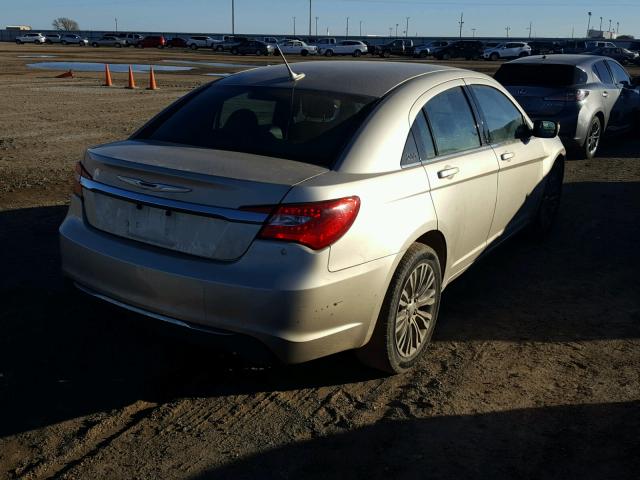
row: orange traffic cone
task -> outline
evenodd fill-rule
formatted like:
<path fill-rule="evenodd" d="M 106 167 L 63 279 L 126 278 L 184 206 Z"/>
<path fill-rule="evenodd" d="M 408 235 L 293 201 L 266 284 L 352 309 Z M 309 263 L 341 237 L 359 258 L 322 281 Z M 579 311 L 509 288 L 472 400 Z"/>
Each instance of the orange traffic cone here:
<path fill-rule="evenodd" d="M 74 78 L 74 74 L 72 70 L 70 70 L 68 71 L 63 73 L 55 77 L 58 78 Z"/>
<path fill-rule="evenodd" d="M 131 89 L 135 89 L 137 88 L 135 82 L 131 65 L 129 65 L 129 71 L 128 86 L 125 88 Z"/>
<path fill-rule="evenodd" d="M 155 78 L 154 71 L 152 66 L 150 66 L 149 84 L 149 88 L 148 86 L 147 90 L 156 90 L 158 89 Z"/>
<path fill-rule="evenodd" d="M 105 64 L 105 82 L 103 86 L 109 87 L 113 86 L 112 78 L 110 72 L 109 65 L 107 64 Z"/>

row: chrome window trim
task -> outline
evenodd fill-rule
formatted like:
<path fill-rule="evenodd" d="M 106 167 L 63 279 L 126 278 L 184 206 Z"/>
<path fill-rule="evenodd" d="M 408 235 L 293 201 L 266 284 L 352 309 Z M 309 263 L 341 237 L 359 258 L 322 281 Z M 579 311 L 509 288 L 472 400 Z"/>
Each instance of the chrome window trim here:
<path fill-rule="evenodd" d="M 257 224 L 261 225 L 266 221 L 268 214 L 263 213 L 239 210 L 221 207 L 217 207 L 157 197 L 115 187 L 94 181 L 85 177 L 81 177 L 80 182 L 83 188 L 92 191 L 137 203 L 168 210 L 217 218 L 240 223 Z"/>

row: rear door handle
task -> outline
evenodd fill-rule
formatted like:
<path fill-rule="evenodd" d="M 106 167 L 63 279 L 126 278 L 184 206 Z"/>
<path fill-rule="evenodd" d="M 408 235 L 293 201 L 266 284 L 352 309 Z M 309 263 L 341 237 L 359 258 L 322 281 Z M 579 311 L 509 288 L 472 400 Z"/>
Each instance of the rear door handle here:
<path fill-rule="evenodd" d="M 457 167 L 446 167 L 446 168 L 438 172 L 438 178 L 443 179 L 448 179 L 453 178 L 458 172 L 459 174 L 459 168 Z"/>
<path fill-rule="evenodd" d="M 608 97 L 608 92 L 604 91 L 603 93 L 602 91 L 602 96 L 604 97 Z"/>
<path fill-rule="evenodd" d="M 501 159 L 504 161 L 509 161 L 514 158 L 515 154 L 511 152 L 506 152 L 508 153 L 504 153 L 501 155 Z"/>

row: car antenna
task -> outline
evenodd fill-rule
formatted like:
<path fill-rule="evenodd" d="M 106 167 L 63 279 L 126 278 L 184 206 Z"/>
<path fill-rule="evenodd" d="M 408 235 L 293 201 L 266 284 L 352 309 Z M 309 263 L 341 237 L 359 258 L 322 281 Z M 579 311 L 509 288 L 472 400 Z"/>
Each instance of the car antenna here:
<path fill-rule="evenodd" d="M 291 68 L 285 57 L 278 44 L 276 44 L 276 47 L 286 66 L 290 77 L 293 82 L 297 82 L 305 77 L 305 73 L 295 73 Z"/>

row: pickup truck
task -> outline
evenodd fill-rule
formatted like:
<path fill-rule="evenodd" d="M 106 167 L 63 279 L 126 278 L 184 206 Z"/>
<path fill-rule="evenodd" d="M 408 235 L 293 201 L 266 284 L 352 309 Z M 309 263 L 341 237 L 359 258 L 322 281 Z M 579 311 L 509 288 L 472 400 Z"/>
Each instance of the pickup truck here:
<path fill-rule="evenodd" d="M 380 57 L 387 58 L 392 55 L 405 56 L 409 56 L 413 55 L 413 40 L 408 40 L 398 39 L 393 41 L 379 47 L 376 52 Z"/>

